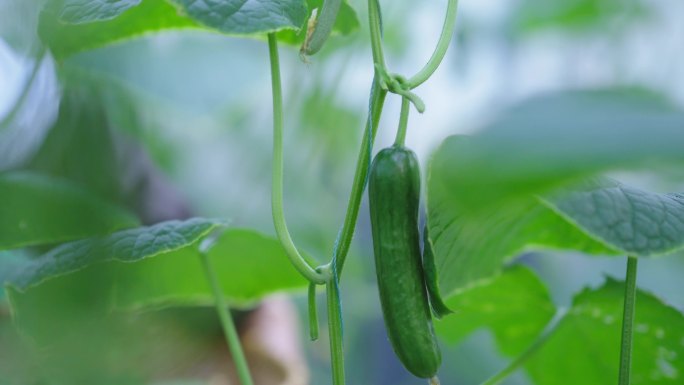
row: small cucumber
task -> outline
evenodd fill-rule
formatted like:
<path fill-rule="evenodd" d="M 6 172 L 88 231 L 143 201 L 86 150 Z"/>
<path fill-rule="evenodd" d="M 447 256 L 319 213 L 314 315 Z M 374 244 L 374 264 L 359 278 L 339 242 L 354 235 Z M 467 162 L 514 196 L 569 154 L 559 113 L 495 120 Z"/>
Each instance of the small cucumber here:
<path fill-rule="evenodd" d="M 314 55 L 321 49 L 333 30 L 342 2 L 342 0 L 324 0 L 320 14 L 317 8 L 313 10 L 308 22 L 305 40 L 300 49 L 300 54 L 302 57 Z"/>
<path fill-rule="evenodd" d="M 394 146 L 380 151 L 376 156 L 371 167 L 369 182 L 369 201 L 377 278 L 384 320 L 390 341 L 396 354 L 405 367 L 417 377 L 430 378 L 435 375 L 441 363 L 441 354 L 434 334 L 427 292 L 421 259 L 418 219 L 420 190 L 420 172 L 417 158 L 411 150 L 401 146 Z"/>

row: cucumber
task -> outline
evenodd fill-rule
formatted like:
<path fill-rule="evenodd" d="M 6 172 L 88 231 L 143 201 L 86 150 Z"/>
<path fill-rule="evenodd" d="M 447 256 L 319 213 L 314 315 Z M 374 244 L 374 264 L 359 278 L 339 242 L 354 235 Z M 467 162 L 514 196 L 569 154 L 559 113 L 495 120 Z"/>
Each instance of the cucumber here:
<path fill-rule="evenodd" d="M 420 171 L 416 156 L 412 151 L 402 146 L 394 146 L 380 151 L 376 156 L 371 167 L 369 182 L 369 200 L 377 279 L 383 314 L 388 336 L 396 354 L 408 371 L 420 378 L 430 378 L 435 375 L 441 363 L 441 354 L 434 334 L 427 292 L 421 259 L 418 219 L 420 190 Z"/>

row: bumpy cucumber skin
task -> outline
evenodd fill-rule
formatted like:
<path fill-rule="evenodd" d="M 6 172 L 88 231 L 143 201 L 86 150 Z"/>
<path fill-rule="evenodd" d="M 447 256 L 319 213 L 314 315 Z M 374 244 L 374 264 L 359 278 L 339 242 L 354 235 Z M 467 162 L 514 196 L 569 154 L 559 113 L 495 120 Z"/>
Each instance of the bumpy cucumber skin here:
<path fill-rule="evenodd" d="M 377 279 L 384 319 L 388 335 L 395 352 L 405 367 L 414 375 L 421 378 L 430 378 L 435 375 L 441 363 L 441 354 L 434 333 L 423 272 L 419 241 L 418 220 L 420 189 L 420 173 L 417 158 L 411 150 L 401 146 L 394 146 L 380 151 L 376 156 L 371 167 L 369 182 L 369 200 Z"/>

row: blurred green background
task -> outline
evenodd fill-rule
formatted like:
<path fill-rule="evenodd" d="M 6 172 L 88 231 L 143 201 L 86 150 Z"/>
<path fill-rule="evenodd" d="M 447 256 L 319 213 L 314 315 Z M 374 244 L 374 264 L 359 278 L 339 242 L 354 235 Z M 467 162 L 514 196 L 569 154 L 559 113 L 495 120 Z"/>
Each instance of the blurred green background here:
<path fill-rule="evenodd" d="M 41 1 L 0 0 L 0 120 L 13 114 L 13 123 L 0 129 L 0 171 L 31 167 L 71 178 L 138 212 L 148 210 L 149 222 L 190 212 L 198 216 L 230 218 L 235 225 L 273 234 L 270 212 L 271 139 L 270 82 L 266 42 L 258 39 L 242 39 L 195 31 L 154 34 L 76 55 L 58 64 L 48 55 L 36 66 L 40 44 L 35 32 Z M 460 3 L 456 35 L 443 66 L 418 92 L 428 107 L 423 115 L 411 114 L 407 144 L 416 151 L 424 168 L 432 151 L 449 134 L 474 132 L 510 105 L 538 93 L 562 89 L 589 88 L 619 85 L 655 89 L 684 106 L 684 3 L 679 0 L 643 1 L 615 0 L 527 0 L 487 1 Z M 322 52 L 303 65 L 295 48 L 281 46 L 285 112 L 285 209 L 294 240 L 312 255 L 327 256 L 332 248 L 345 211 L 367 107 L 367 97 L 373 73 L 364 1 L 354 0 L 350 3 L 358 13 L 362 29 L 348 36 L 334 36 Z M 376 292 L 367 207 L 363 202 L 353 249 L 344 272 L 343 297 L 348 383 L 400 385 L 418 383 L 397 362 L 386 339 Z M 428 58 L 441 26 L 445 1 L 427 0 L 419 2 L 383 2 L 386 51 L 393 72 L 414 73 Z M 557 305 L 569 305 L 573 294 L 588 285 L 597 286 L 606 274 L 619 278 L 625 273 L 623 260 L 591 258 L 559 251 L 551 259 L 534 252 L 520 257 L 546 281 Z M 457 346 L 444 345 L 444 364 L 439 374 L 444 384 L 477 384 L 507 362 L 498 353 L 491 335 L 482 329 Z M 141 202 L 136 192 L 112 186 L 111 161 L 123 142 L 142 146 L 149 159 L 129 157 L 131 174 L 144 167 L 154 167 L 166 199 Z M 679 278 L 684 272 L 683 259 L 667 257 L 641 264 L 639 284 L 684 311 L 684 295 Z M 329 360 L 325 339 L 312 344 L 302 338 L 312 373 L 312 384 L 329 383 Z M 198 310 L 180 323 L 212 325 L 194 337 L 180 336 L 178 346 L 158 347 L 162 352 L 204 344 L 212 333 L 220 333 L 211 313 Z M 681 174 L 666 179 L 637 174 L 619 174 L 618 178 L 659 191 L 684 191 Z M 390 96 L 381 122 L 376 149 L 390 145 L 398 118 L 399 98 Z M 0 330 L 0 362 L 14 362 L 19 346 L 5 313 Z M 87 117 L 54 126 L 60 102 L 88 112 Z M 304 292 L 292 295 L 304 320 L 306 309 Z M 528 384 L 525 374 L 519 373 L 506 384 Z M 26 96 L 21 91 L 33 75 L 33 82 Z M 79 363 L 74 370 L 84 370 L 88 363 Z M 101 383 L 127 383 L 119 378 Z"/>

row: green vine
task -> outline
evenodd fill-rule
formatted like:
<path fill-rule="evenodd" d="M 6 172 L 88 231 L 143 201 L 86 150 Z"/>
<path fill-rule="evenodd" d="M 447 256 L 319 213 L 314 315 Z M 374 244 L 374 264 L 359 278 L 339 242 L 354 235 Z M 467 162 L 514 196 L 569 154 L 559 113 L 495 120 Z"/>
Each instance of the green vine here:
<path fill-rule="evenodd" d="M 420 113 L 424 112 L 425 106 L 421 98 L 411 91 L 423 83 L 432 76 L 443 60 L 454 32 L 458 0 L 449 0 L 445 19 L 436 48 L 425 66 L 415 75 L 410 80 L 398 74 L 391 74 L 386 65 L 382 47 L 381 12 L 379 0 L 368 0 L 368 7 L 372 54 L 376 73 L 380 80 L 380 84 L 383 89 L 401 96 L 411 102 Z"/>
<path fill-rule="evenodd" d="M 376 70 L 384 73 L 388 72 L 386 67 L 382 45 L 382 23 L 380 13 L 381 15 L 379 0 L 368 0 L 369 25 L 370 31 L 370 37 L 373 59 Z"/>
<path fill-rule="evenodd" d="M 416 88 L 417 87 L 429 79 L 440 65 L 447 51 L 454 32 L 458 5 L 458 0 L 448 0 L 448 4 L 445 19 L 439 40 L 433 53 L 427 64 L 415 75 L 408 80 L 407 84 L 410 89 Z"/>
<path fill-rule="evenodd" d="M 280 77 L 280 68 L 276 37 L 272 32 L 268 37 L 273 96 L 274 132 L 272 206 L 274 224 L 278 237 L 294 267 L 309 281 L 309 319 L 311 338 L 315 340 L 318 336 L 318 324 L 315 300 L 316 284 L 326 284 L 328 324 L 332 362 L 333 385 L 343 385 L 345 381 L 342 320 L 339 290 L 339 278 L 353 238 L 361 200 L 366 186 L 374 141 L 387 92 L 395 93 L 402 96 L 402 111 L 396 140 L 396 144 L 403 144 L 406 136 L 410 102 L 422 113 L 425 107 L 421 99 L 411 91 L 411 83 L 404 77 L 394 74 L 390 75 L 386 67 L 382 44 L 382 23 L 380 6 L 378 0 L 368 0 L 371 41 L 375 74 L 370 94 L 368 116 L 359 154 L 357 160 L 354 178 L 343 225 L 334 246 L 332 260 L 326 265 L 315 268 L 306 261 L 297 249 L 288 231 L 283 208 L 283 126 L 282 93 Z M 434 54 L 424 69 L 420 71 L 416 86 L 431 76 L 443 57 L 453 32 L 453 25 L 455 2 L 450 0 L 445 26 Z M 312 52 L 311 47 L 317 48 L 318 44 L 309 35 L 301 52 L 307 54 Z M 310 21 L 310 33 L 317 33 L 317 21 L 315 15 Z M 327 27 L 320 30 L 325 33 Z"/>
<path fill-rule="evenodd" d="M 283 203 L 283 121 L 282 98 L 279 57 L 275 33 L 269 33 L 268 40 L 272 83 L 273 105 L 273 166 L 272 189 L 272 212 L 275 229 L 278 237 L 294 267 L 311 282 L 318 284 L 324 284 L 328 281 L 328 277 L 316 271 L 299 252 L 293 242 L 288 229 L 284 214 Z"/>
<path fill-rule="evenodd" d="M 387 92 L 380 88 L 378 81 L 374 78 L 371 90 L 370 95 L 368 116 L 364 133 L 357 160 L 355 173 L 344 222 L 333 251 L 333 256 L 337 272 L 340 276 L 352 241 L 363 193 L 366 186 L 372 152 L 373 145 Z"/>
<path fill-rule="evenodd" d="M 344 359 L 343 338 L 343 330 L 341 310 L 341 306 L 338 277 L 335 271 L 334 265 L 332 265 L 333 272 L 331 281 L 330 279 L 326 285 L 327 301 L 328 327 L 330 342 L 330 347 L 332 366 L 333 385 L 345 385 Z"/>

